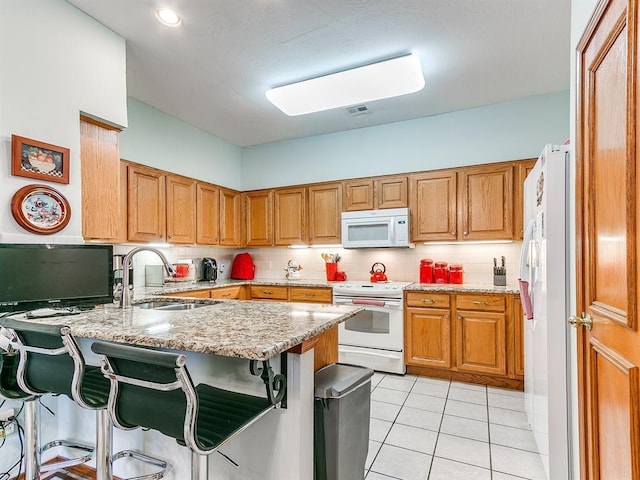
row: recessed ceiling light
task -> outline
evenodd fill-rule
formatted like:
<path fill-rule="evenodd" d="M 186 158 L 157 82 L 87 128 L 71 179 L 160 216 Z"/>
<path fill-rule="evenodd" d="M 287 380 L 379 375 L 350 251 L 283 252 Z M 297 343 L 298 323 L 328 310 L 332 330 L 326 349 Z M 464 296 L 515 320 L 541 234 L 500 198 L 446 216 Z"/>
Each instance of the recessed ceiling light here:
<path fill-rule="evenodd" d="M 286 114 L 292 116 L 305 114 L 413 93 L 423 89 L 425 82 L 419 59 L 416 55 L 410 54 L 404 56 L 316 78 L 271 89 L 266 92 L 267 99 Z"/>
<path fill-rule="evenodd" d="M 163 24 L 170 27 L 178 27 L 182 25 L 182 19 L 177 13 L 170 9 L 166 8 L 161 8 L 156 10 L 156 18 Z"/>

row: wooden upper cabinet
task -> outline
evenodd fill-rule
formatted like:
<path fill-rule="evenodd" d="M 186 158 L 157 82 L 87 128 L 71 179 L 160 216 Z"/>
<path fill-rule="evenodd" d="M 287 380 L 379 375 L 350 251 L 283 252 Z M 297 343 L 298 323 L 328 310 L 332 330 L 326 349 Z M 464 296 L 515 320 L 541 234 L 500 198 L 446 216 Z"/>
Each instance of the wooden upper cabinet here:
<path fill-rule="evenodd" d="M 82 222 L 82 233 L 84 238 L 88 240 L 102 240 L 113 242 L 120 240 L 124 233 L 121 223 L 119 145 L 119 130 L 99 123 L 82 116 L 80 120 L 81 142 Z"/>
<path fill-rule="evenodd" d="M 137 242 L 151 242 L 164 241 L 166 234 L 166 205 L 165 176 L 164 172 L 151 168 L 133 164 L 128 164 L 126 169 L 127 179 L 127 217 L 128 221 L 127 240 Z"/>
<path fill-rule="evenodd" d="M 276 246 L 285 246 L 297 244 L 304 244 L 307 242 L 306 227 L 306 187 L 300 187 L 298 188 L 283 188 L 274 190 L 274 233 Z"/>
<path fill-rule="evenodd" d="M 408 178 L 405 176 L 396 176 L 392 177 L 383 177 L 375 180 L 374 184 L 375 200 L 375 209 L 396 208 L 406 208 L 408 205 Z"/>
<path fill-rule="evenodd" d="M 220 193 L 220 189 L 214 185 L 201 182 L 196 182 L 196 243 L 206 245 L 216 245 L 219 243 Z"/>
<path fill-rule="evenodd" d="M 457 210 L 456 206 L 457 198 L 457 181 L 456 170 L 443 170 L 434 172 L 415 174 L 410 176 L 411 234 L 412 241 L 457 240 Z"/>
<path fill-rule="evenodd" d="M 459 172 L 460 193 L 459 224 L 462 232 L 461 240 L 513 239 L 513 164 L 490 165 L 463 168 Z"/>
<path fill-rule="evenodd" d="M 536 163 L 537 159 L 533 158 L 521 161 L 520 161 L 515 164 L 515 176 L 513 197 L 514 199 L 514 238 L 517 240 L 522 240 L 524 233 L 523 217 L 524 195 L 524 181 Z"/>
<path fill-rule="evenodd" d="M 166 187 L 166 222 L 167 242 L 174 244 L 193 244 L 196 240 L 196 182 L 194 179 L 168 174 L 165 179 Z"/>
<path fill-rule="evenodd" d="M 243 193 L 244 201 L 244 215 L 245 246 L 269 246 L 273 245 L 273 190 L 262 190 Z"/>
<path fill-rule="evenodd" d="M 241 196 L 240 192 L 224 188 L 220 188 L 220 234 L 219 245 L 224 246 L 241 246 Z"/>
<path fill-rule="evenodd" d="M 342 183 L 332 183 L 308 187 L 309 203 L 308 213 L 309 217 L 309 244 L 341 244 L 341 238 L 342 187 Z"/>
<path fill-rule="evenodd" d="M 360 179 L 356 180 L 343 182 L 344 200 L 344 211 L 352 211 L 369 210 L 374 209 L 374 183 L 373 179 Z"/>

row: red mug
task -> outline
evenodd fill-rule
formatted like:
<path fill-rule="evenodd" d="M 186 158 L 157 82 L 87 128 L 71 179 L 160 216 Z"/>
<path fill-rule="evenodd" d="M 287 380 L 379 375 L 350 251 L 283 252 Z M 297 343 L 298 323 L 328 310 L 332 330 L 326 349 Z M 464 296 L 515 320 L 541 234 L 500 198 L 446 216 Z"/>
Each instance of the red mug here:
<path fill-rule="evenodd" d="M 346 272 L 341 271 L 337 271 L 335 275 L 335 280 L 338 281 L 346 281 L 347 279 L 347 277 Z"/>

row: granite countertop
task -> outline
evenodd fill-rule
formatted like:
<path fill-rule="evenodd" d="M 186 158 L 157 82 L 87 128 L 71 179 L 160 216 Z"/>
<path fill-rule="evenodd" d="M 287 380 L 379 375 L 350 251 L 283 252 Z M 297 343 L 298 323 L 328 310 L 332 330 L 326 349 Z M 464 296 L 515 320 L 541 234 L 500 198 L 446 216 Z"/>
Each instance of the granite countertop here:
<path fill-rule="evenodd" d="M 215 282 L 169 282 L 162 286 L 138 288 L 135 291 L 135 299 L 151 295 L 159 295 L 186 292 L 197 290 L 220 288 L 237 285 L 259 285 L 282 286 L 317 287 L 330 288 L 338 282 L 329 282 L 323 279 L 288 280 L 284 279 L 255 279 L 251 280 L 222 280 Z M 475 284 L 471 283 L 461 284 L 438 284 L 412 283 L 404 288 L 405 291 L 420 291 L 450 293 L 488 293 L 519 294 L 519 288 L 513 285 L 501 286 L 495 286 L 491 284 Z"/>
<path fill-rule="evenodd" d="M 320 304 L 225 300 L 189 299 L 189 303 L 203 303 L 205 307 L 179 311 L 168 311 L 138 308 L 120 309 L 111 304 L 76 315 L 28 319 L 32 322 L 61 325 L 68 325 L 75 337 L 210 354 L 254 360 L 265 360 L 289 349 L 325 331 L 361 311 L 363 307 L 339 306 Z M 181 302 L 179 298 L 156 297 L 156 300 Z M 149 296 L 145 301 L 155 300 Z"/>

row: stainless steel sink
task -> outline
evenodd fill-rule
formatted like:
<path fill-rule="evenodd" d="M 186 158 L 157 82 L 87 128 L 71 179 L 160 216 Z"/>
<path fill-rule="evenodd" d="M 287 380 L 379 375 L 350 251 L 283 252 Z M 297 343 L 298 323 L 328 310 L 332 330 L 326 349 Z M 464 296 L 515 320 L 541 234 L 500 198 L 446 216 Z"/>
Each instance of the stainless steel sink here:
<path fill-rule="evenodd" d="M 136 308 L 147 309 L 176 311 L 177 310 L 188 310 L 207 306 L 207 304 L 195 303 L 181 303 L 166 301 L 159 300 L 157 301 L 153 301 L 132 305 Z"/>

